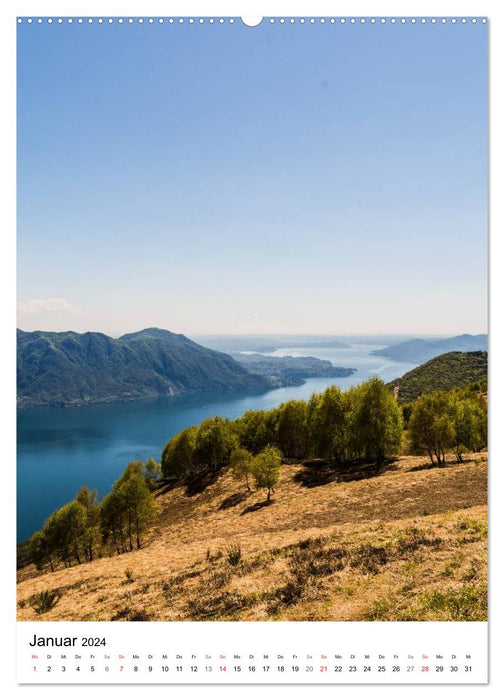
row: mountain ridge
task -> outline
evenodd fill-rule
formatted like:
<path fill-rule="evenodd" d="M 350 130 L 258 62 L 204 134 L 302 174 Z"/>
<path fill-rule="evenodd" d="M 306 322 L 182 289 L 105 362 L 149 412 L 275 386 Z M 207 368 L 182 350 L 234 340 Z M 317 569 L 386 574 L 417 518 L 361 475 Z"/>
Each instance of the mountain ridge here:
<path fill-rule="evenodd" d="M 73 331 L 58 332 L 17 330 L 18 406 L 25 407 L 39 405 L 78 405 L 168 396 L 193 391 L 229 389 L 247 389 L 261 391 L 271 388 L 271 384 L 266 378 L 250 373 L 227 354 L 203 347 L 183 335 L 156 328 L 148 328 L 116 338 L 97 332 L 77 333 Z"/>
<path fill-rule="evenodd" d="M 487 334 L 472 335 L 468 334 L 460 335 L 442 339 L 436 339 L 430 340 L 418 338 L 391 345 L 379 350 L 371 351 L 371 355 L 386 357 L 397 361 L 423 363 L 439 355 L 449 352 L 487 351 L 488 347 L 488 338 Z"/>

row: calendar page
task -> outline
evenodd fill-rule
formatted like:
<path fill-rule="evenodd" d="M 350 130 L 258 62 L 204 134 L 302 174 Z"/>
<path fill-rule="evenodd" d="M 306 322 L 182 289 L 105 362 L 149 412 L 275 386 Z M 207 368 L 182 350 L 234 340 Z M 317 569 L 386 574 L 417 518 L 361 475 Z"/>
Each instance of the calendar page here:
<path fill-rule="evenodd" d="M 20 684 L 478 684 L 487 683 L 487 77 L 487 18 L 482 16 L 286 15 L 247 17 L 221 15 L 43 15 L 17 16 L 17 240 L 18 250 L 17 391 L 17 677 Z"/>

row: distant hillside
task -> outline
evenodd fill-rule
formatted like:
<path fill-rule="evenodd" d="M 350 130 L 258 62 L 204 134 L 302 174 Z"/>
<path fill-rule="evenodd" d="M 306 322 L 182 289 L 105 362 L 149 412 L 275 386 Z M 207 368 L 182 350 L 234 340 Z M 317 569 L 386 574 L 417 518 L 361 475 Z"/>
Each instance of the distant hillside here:
<path fill-rule="evenodd" d="M 438 389 L 449 390 L 456 388 L 462 388 L 472 383 L 487 379 L 487 352 L 483 351 L 475 352 L 451 352 L 438 356 L 407 373 L 402 377 L 389 383 L 390 387 L 399 386 L 399 399 L 401 403 L 412 401 L 422 394 L 429 393 Z"/>
<path fill-rule="evenodd" d="M 303 357 L 297 357 L 287 356 L 283 357 L 267 356 L 255 353 L 249 354 L 232 354 L 233 358 L 251 372 L 268 377 L 273 383 L 279 386 L 303 384 L 305 379 L 311 377 L 344 377 L 351 376 L 356 370 L 352 368 L 339 367 L 333 366 L 330 361 L 309 356 Z"/>
<path fill-rule="evenodd" d="M 388 346 L 388 347 L 370 352 L 373 355 L 383 356 L 397 361 L 423 363 L 441 354 L 451 352 L 460 352 L 483 351 L 488 349 L 488 338 L 487 334 L 475 335 L 464 334 L 459 336 L 438 340 L 433 340 L 415 339 Z"/>
<path fill-rule="evenodd" d="M 207 347 L 231 354 L 246 351 L 258 353 L 269 353 L 281 348 L 347 348 L 352 347 L 347 343 L 331 337 L 319 336 L 201 336 L 196 339 Z"/>
<path fill-rule="evenodd" d="M 45 404 L 77 405 L 86 403 L 107 402 L 167 396 L 192 391 L 235 389 L 266 390 L 272 386 L 266 378 L 252 374 L 227 355 L 201 346 L 185 337 L 161 329 L 151 328 L 114 339 L 102 333 L 89 332 L 82 334 L 71 332 L 56 333 L 39 331 L 29 332 L 17 331 L 17 371 L 18 405 L 24 407 Z"/>

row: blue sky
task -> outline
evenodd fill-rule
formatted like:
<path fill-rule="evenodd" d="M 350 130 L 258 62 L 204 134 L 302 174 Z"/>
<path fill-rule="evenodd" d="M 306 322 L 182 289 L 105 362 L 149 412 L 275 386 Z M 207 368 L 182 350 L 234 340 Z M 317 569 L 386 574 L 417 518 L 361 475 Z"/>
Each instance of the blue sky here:
<path fill-rule="evenodd" d="M 154 325 L 185 333 L 431 333 L 484 332 L 486 328 L 486 26 L 481 24 L 391 25 L 269 25 L 247 28 L 238 21 L 232 25 L 98 25 L 18 25 L 18 270 L 19 326 L 27 330 L 97 330 L 114 334 Z"/>

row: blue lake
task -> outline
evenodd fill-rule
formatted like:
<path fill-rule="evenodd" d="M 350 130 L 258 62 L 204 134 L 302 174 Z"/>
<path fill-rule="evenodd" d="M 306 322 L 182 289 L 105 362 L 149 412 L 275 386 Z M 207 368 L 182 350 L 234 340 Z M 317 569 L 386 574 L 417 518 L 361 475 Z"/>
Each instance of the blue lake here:
<path fill-rule="evenodd" d="M 56 407 L 38 407 L 18 411 L 17 513 L 18 541 L 24 540 L 41 527 L 50 513 L 72 498 L 83 483 L 98 490 L 100 498 L 108 492 L 129 461 L 153 457 L 158 459 L 167 440 L 182 429 L 215 414 L 235 418 L 252 409 L 270 409 L 291 398 L 304 399 L 332 384 L 346 388 L 376 374 L 388 382 L 416 366 L 369 355 L 370 351 L 383 346 L 359 344 L 345 349 L 321 348 L 298 348 L 278 349 L 274 355 L 310 355 L 330 360 L 336 365 L 356 368 L 358 372 L 349 377 L 308 379 L 303 386 L 287 387 L 256 395 L 234 392 L 205 392 L 160 399 L 66 408 Z"/>

